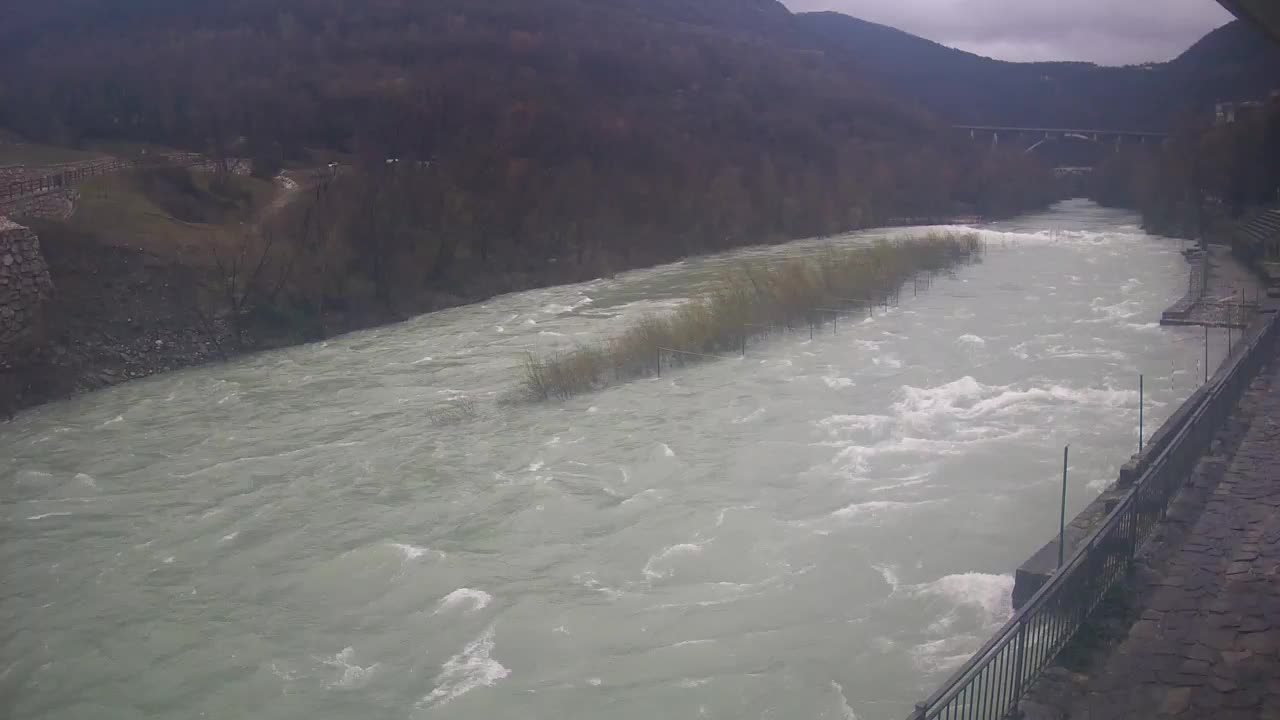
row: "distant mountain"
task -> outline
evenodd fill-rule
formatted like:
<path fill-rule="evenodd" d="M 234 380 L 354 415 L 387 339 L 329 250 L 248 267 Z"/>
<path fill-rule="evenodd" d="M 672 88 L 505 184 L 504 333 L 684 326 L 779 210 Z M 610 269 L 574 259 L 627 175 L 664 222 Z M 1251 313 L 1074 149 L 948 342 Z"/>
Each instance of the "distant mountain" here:
<path fill-rule="evenodd" d="M 1280 87 L 1280 48 L 1249 25 L 1236 21 L 1211 32 L 1178 58 L 1170 62 L 1112 68 L 1077 62 L 1045 62 L 1023 63 L 1001 61 L 950 48 L 892 28 L 833 12 L 798 14 L 795 19 L 818 47 L 860 70 L 862 74 L 913 99 L 952 123 L 1034 126 L 1068 126 L 1111 129 L 1164 130 L 1191 116 L 1207 116 L 1216 101 L 1265 97 L 1273 87 Z"/>

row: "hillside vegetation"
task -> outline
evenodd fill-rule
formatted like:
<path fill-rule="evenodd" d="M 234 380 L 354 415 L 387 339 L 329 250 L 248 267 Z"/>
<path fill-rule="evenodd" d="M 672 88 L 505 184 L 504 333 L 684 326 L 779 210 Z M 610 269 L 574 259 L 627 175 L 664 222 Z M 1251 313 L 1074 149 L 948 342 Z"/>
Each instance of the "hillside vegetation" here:
<path fill-rule="evenodd" d="M 1210 117 L 1215 102 L 1262 99 L 1280 84 L 1280 47 L 1252 26 L 1238 20 L 1212 31 L 1173 61 L 1138 66 L 1108 67 L 1080 62 L 1005 62 L 950 48 L 889 27 L 834 13 L 799 14 L 796 21 L 816 44 L 906 97 L 912 98 L 951 123 L 960 124 L 1164 131 L 1196 118 Z"/>
<path fill-rule="evenodd" d="M 310 210 L 291 214 L 296 224 L 275 229 L 281 255 L 305 254 L 316 271 L 303 288 L 280 295 L 289 314 L 311 317 L 342 308 L 381 307 L 393 316 L 529 285 L 594 277 L 624 268 L 747 244 L 816 235 L 879 224 L 895 217 L 1014 213 L 1052 199 L 1051 177 L 1034 158 L 951 142 L 943 124 L 815 48 L 791 14 L 774 0 L 659 1 L 649 0 L 221 0 L 215 3 L 79 0 L 75 4 L 23 5 L 0 36 L 0 122 L 34 139 L 77 145 L 109 139 L 166 143 L 218 155 L 250 155 L 263 175 L 283 163 L 305 165 L 336 152 L 356 167 L 307 197 Z M 317 222 L 327 230 L 324 243 L 311 240 Z"/>

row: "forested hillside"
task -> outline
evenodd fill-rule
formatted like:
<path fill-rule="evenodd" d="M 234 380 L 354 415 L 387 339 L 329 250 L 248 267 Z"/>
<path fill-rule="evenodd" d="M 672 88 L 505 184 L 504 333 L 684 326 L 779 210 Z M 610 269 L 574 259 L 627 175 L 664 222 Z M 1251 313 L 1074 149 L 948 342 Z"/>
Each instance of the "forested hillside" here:
<path fill-rule="evenodd" d="M 1090 178 L 1090 195 L 1101 204 L 1138 209 L 1148 230 L 1168 235 L 1197 239 L 1207 236 L 1217 243 L 1229 241 L 1229 224 L 1264 206 L 1273 205 L 1280 199 L 1280 101 L 1273 101 L 1239 113 L 1236 122 L 1214 127 L 1188 129 L 1176 134 L 1166 148 L 1131 147 L 1109 157 Z"/>
<path fill-rule="evenodd" d="M 376 296 L 383 304 L 416 309 L 424 289 L 470 296 L 515 284 L 593 276 L 617 268 L 749 243 L 857 228 L 900 216 L 1014 212 L 1049 200 L 1048 172 L 1030 157 L 985 153 L 967 144 L 949 144 L 944 123 L 864 80 L 857 71 L 817 50 L 783 6 L 771 0 L 434 0 L 221 0 L 217 2 L 80 0 L 25 6 L 0 35 L 4 79 L 0 123 L 30 138 L 71 145 L 103 137 L 160 142 L 219 154 L 248 154 L 262 171 L 280 162 L 321 164 L 335 154 L 360 170 L 345 174 L 326 201 L 325 220 L 340 237 L 324 291 L 306 297 Z"/>
<path fill-rule="evenodd" d="M 1072 127 L 1162 131 L 1198 116 L 1207 116 L 1217 101 L 1258 99 L 1280 85 L 1280 48 L 1251 26 L 1237 20 L 1213 31 L 1179 57 L 1167 63 L 1122 67 L 1106 67 L 1077 62 L 1014 63 L 991 59 L 940 45 L 895 29 L 834 13 L 799 14 L 796 19 L 816 43 L 864 74 L 916 100 L 951 123 L 1045 127 Z"/>

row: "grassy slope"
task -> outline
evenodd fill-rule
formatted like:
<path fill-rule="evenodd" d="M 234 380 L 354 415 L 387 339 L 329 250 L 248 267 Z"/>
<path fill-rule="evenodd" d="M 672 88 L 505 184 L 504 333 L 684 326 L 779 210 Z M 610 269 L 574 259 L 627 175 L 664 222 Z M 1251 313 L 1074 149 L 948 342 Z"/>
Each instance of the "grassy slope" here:
<path fill-rule="evenodd" d="M 0 166 L 11 165 L 43 166 L 99 159 L 104 159 L 105 155 L 99 152 L 80 150 L 56 146 L 26 143 L 0 143 Z"/>
<path fill-rule="evenodd" d="M 122 174 L 91 178 L 77 186 L 81 196 L 75 214 L 67 224 L 76 232 L 91 237 L 103 245 L 137 250 L 166 260 L 201 266 L 211 262 L 210 248 L 223 247 L 243 236 L 255 215 L 269 204 L 277 191 L 271 183 L 253 178 L 235 177 L 232 183 L 245 194 L 245 201 L 233 208 L 225 208 L 209 194 L 210 174 L 192 173 L 194 184 L 202 193 L 193 198 L 193 203 L 205 202 L 210 221 L 193 222 L 180 219 L 155 192 L 148 192 L 134 175 Z"/>

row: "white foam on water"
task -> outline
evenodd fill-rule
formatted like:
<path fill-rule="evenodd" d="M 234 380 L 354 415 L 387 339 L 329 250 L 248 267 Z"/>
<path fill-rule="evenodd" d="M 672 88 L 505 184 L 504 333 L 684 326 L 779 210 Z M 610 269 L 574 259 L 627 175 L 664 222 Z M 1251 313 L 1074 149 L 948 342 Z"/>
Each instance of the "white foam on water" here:
<path fill-rule="evenodd" d="M 965 334 L 956 339 L 962 344 L 978 346 L 985 346 L 986 342 L 984 339 L 976 335 L 970 334 Z"/>
<path fill-rule="evenodd" d="M 904 477 L 892 479 L 890 483 L 869 488 L 866 492 L 873 493 L 882 492 L 920 485 L 930 482 L 931 478 L 928 473 L 919 473 Z"/>
<path fill-rule="evenodd" d="M 1138 399 L 1136 390 L 1117 390 L 1110 388 L 1095 388 L 1075 389 L 1057 385 L 1018 390 L 1008 386 L 984 385 L 968 375 L 952 382 L 930 388 L 902 387 L 903 399 L 892 406 L 905 423 L 917 429 L 931 427 L 937 420 L 948 419 L 967 421 L 991 417 L 1009 416 L 1047 404 L 1082 405 L 1101 407 L 1122 407 L 1136 404 Z"/>
<path fill-rule="evenodd" d="M 977 639 L 969 635 L 959 635 L 919 644 L 910 651 L 913 664 L 919 671 L 927 673 L 941 673 L 952 671 L 969 659 Z"/>
<path fill-rule="evenodd" d="M 422 364 L 433 361 L 433 357 L 429 356 L 425 356 L 409 364 L 413 365 L 417 365 Z"/>
<path fill-rule="evenodd" d="M 856 384 L 852 379 L 844 377 L 824 376 L 822 379 L 827 386 L 832 389 L 842 389 L 852 387 Z"/>
<path fill-rule="evenodd" d="M 592 677 L 587 679 L 588 684 L 593 687 L 598 687 L 602 685 L 602 679 L 598 677 Z"/>
<path fill-rule="evenodd" d="M 895 355 L 890 353 L 879 356 L 873 357 L 872 361 L 874 365 L 886 367 L 892 369 L 898 369 L 902 367 L 902 361 Z"/>
<path fill-rule="evenodd" d="M 833 680 L 831 683 L 832 688 L 836 691 L 840 704 L 840 711 L 842 720 L 858 720 L 858 717 L 849 704 L 848 698 L 845 694 L 843 687 L 837 682 Z"/>
<path fill-rule="evenodd" d="M 71 516 L 72 512 L 50 512 L 27 517 L 26 519 L 30 521 L 35 521 L 53 517 L 58 517 Z"/>
<path fill-rule="evenodd" d="M 661 551 L 651 556 L 646 563 L 642 571 L 646 578 L 651 580 L 670 576 L 675 571 L 669 568 L 665 570 L 655 569 L 655 565 L 674 558 L 695 555 L 701 553 L 703 548 L 701 543 L 681 543 L 666 547 Z"/>
<path fill-rule="evenodd" d="M 589 571 L 573 575 L 574 582 L 585 588 L 605 595 L 611 599 L 618 599 L 625 593 L 621 590 L 605 586 L 596 579 L 594 572 Z"/>
<path fill-rule="evenodd" d="M 366 668 L 350 662 L 355 650 L 351 647 L 346 647 L 336 655 L 320 660 L 324 665 L 342 670 L 342 674 L 336 681 L 329 683 L 328 687 L 343 689 L 354 689 L 362 687 L 367 683 L 381 663 L 374 663 Z"/>
<path fill-rule="evenodd" d="M 626 505 L 632 502 L 651 496 L 657 496 L 661 493 L 655 488 L 649 488 L 639 492 L 624 500 L 619 505 Z M 625 477 L 623 482 L 626 482 Z"/>
<path fill-rule="evenodd" d="M 480 636 L 465 646 L 463 650 L 446 661 L 435 680 L 436 688 L 417 703 L 418 707 L 444 705 L 477 688 L 491 686 L 510 675 L 510 671 L 491 657 L 495 644 L 494 637 L 495 625 L 490 625 Z"/>
<path fill-rule="evenodd" d="M 544 330 L 539 332 L 539 336 L 554 337 L 567 337 L 562 333 L 557 332 Z"/>
<path fill-rule="evenodd" d="M 872 568 L 879 572 L 886 583 L 890 588 L 891 595 L 896 594 L 900 586 L 900 579 L 894 566 L 890 565 L 874 565 L 873 563 Z"/>
<path fill-rule="evenodd" d="M 533 462 L 525 469 L 529 472 L 537 472 L 541 470 L 545 465 L 544 461 L 538 459 Z"/>
<path fill-rule="evenodd" d="M 446 556 L 444 552 L 433 550 L 430 548 L 401 543 L 390 543 L 390 547 L 400 552 L 405 560 L 415 560 L 430 553 L 442 558 Z"/>
<path fill-rule="evenodd" d="M 847 505 L 830 513 L 829 517 L 844 520 L 867 518 L 874 519 L 893 512 L 905 510 L 914 507 L 928 504 L 932 501 L 924 501 L 915 503 L 896 501 L 866 501 Z"/>
<path fill-rule="evenodd" d="M 124 421 L 123 415 L 117 415 L 117 416 L 104 422 L 99 425 L 100 428 L 119 423 Z"/>
<path fill-rule="evenodd" d="M 667 647 L 674 648 L 679 647 L 712 644 L 717 641 L 713 639 L 696 639 L 692 640 L 688 640 L 677 642 Z"/>
<path fill-rule="evenodd" d="M 670 446 L 662 442 L 659 446 L 663 453 L 664 457 L 675 457 L 675 453 Z"/>
<path fill-rule="evenodd" d="M 891 417 L 883 415 L 833 415 L 816 422 L 818 426 L 834 436 L 847 432 L 873 431 L 883 428 L 893 421 Z"/>
<path fill-rule="evenodd" d="M 992 627 L 1004 622 L 1012 613 L 1012 592 L 1014 581 L 1013 575 L 969 572 L 948 575 L 931 582 L 916 586 L 912 589 L 919 595 L 940 597 L 948 600 L 955 609 L 966 609 L 974 613 L 983 627 Z"/>
<path fill-rule="evenodd" d="M 485 591 L 464 587 L 453 591 L 441 599 L 433 615 L 446 611 L 461 608 L 467 614 L 478 612 L 489 605 L 493 597 Z"/>
<path fill-rule="evenodd" d="M 682 678 L 677 684 L 680 688 L 691 689 L 703 686 L 710 682 L 710 678 Z"/>
<path fill-rule="evenodd" d="M 760 418 L 765 414 L 766 409 L 762 407 L 744 416 L 736 418 L 731 421 L 735 424 L 743 424 L 748 423 Z"/>
<path fill-rule="evenodd" d="M 232 541 L 236 539 L 240 533 L 239 531 L 235 531 L 221 537 L 218 543 L 224 543 Z"/>
<path fill-rule="evenodd" d="M 97 488 L 97 484 L 95 478 L 85 473 L 77 473 L 74 477 L 75 480 L 92 488 Z"/>
<path fill-rule="evenodd" d="M 753 505 L 742 505 L 738 506 L 732 506 L 723 508 L 718 511 L 715 526 L 720 528 L 724 523 L 728 512 L 734 510 L 749 510 L 756 509 L 757 506 Z"/>

